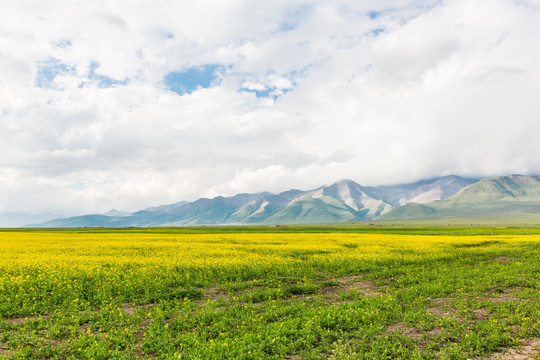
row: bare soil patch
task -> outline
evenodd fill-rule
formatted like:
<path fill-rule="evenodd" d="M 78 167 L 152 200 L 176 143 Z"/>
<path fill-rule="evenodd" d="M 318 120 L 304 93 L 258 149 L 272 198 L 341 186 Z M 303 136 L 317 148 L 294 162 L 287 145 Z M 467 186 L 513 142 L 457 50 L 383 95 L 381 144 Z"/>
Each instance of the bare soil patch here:
<path fill-rule="evenodd" d="M 48 315 L 40 315 L 42 316 L 22 317 L 14 318 L 2 319 L 6 322 L 14 325 L 18 325 L 23 324 L 26 322 L 42 319 L 48 320 L 51 317 Z"/>
<path fill-rule="evenodd" d="M 5 344 L 0 342 L 0 356 L 4 357 L 8 357 L 12 355 L 13 354 L 14 350 L 8 349 L 5 348 Z"/>
<path fill-rule="evenodd" d="M 448 305 L 452 299 L 453 298 L 435 298 L 437 299 L 432 299 L 432 306 L 427 309 L 428 313 L 435 316 L 440 317 L 449 318 L 454 316 L 451 315 L 455 314 L 455 310 L 449 307 L 449 305 Z"/>
<path fill-rule="evenodd" d="M 319 289 L 318 293 L 324 295 L 335 295 L 339 292 L 355 290 L 361 292 L 365 296 L 371 297 L 384 295 L 384 293 L 381 293 L 376 285 L 374 285 L 371 281 L 364 279 L 364 275 L 356 275 L 352 276 L 346 276 L 338 278 L 331 279 L 331 281 L 338 281 L 342 283 L 341 285 L 333 286 L 329 286 L 323 287 Z"/>
<path fill-rule="evenodd" d="M 419 348 L 424 349 L 426 348 L 429 342 L 429 337 L 440 337 L 443 329 L 436 327 L 428 331 L 424 331 L 415 327 L 409 325 L 403 322 L 399 322 L 389 326 L 384 330 L 383 334 L 390 334 L 392 333 L 397 334 L 406 338 L 414 340 Z"/>
<path fill-rule="evenodd" d="M 437 327 L 430 330 L 427 333 L 427 334 L 432 337 L 440 337 L 442 333 L 442 329 Z"/>
<path fill-rule="evenodd" d="M 524 301 L 518 297 L 517 293 L 527 288 L 523 287 L 510 287 L 512 288 L 507 288 L 505 289 L 501 292 L 500 293 L 493 291 L 488 294 L 488 297 L 479 300 L 488 300 L 497 303 L 501 303 L 509 301 Z"/>
<path fill-rule="evenodd" d="M 475 309 L 473 311 L 475 319 L 475 320 L 480 321 L 487 320 L 490 316 L 489 312 L 487 310 L 483 309 Z"/>
<path fill-rule="evenodd" d="M 486 358 L 485 360 L 531 360 L 540 359 L 540 339 L 536 338 L 538 339 L 534 339 L 523 341 L 519 347 L 515 348 L 508 349 L 507 351 L 495 353 Z"/>
<path fill-rule="evenodd" d="M 137 344 L 135 345 L 136 349 L 134 352 L 134 356 L 135 354 L 136 358 L 146 358 L 144 359 L 153 358 L 151 359 L 159 357 L 156 354 L 152 353 L 146 353 L 141 350 L 141 346 L 143 345 Z"/>
<path fill-rule="evenodd" d="M 220 298 L 221 297 L 225 297 L 229 294 L 228 293 L 218 288 L 207 288 L 204 293 L 204 297 L 211 300 L 216 300 Z"/>
<path fill-rule="evenodd" d="M 120 308 L 127 314 L 131 316 L 132 315 L 134 314 L 136 309 L 130 304 L 128 303 L 123 303 L 125 304 L 121 304 Z"/>
<path fill-rule="evenodd" d="M 405 322 L 399 322 L 392 325 L 391 325 L 385 329 L 384 334 L 395 333 L 399 334 L 407 338 L 418 340 L 422 338 L 423 336 L 423 331 L 419 329 L 412 327 L 408 326 Z"/>
<path fill-rule="evenodd" d="M 288 360 L 297 360 L 301 359 L 301 356 L 297 354 L 292 354 L 290 355 L 285 355 L 285 357 L 284 358 Z"/>
<path fill-rule="evenodd" d="M 133 316 L 137 310 L 141 309 L 146 310 L 154 306 L 154 304 L 152 303 L 136 305 L 129 303 L 122 303 L 119 307 L 124 313 L 130 316 Z M 96 313 L 103 310 L 97 310 Z"/>

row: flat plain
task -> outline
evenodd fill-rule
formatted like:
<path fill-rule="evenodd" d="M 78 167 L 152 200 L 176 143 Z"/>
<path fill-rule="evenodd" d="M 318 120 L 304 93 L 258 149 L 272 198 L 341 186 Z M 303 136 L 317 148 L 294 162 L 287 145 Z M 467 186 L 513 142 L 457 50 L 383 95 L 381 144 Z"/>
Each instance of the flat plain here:
<path fill-rule="evenodd" d="M 93 359 L 183 358 L 191 359 L 487 359 L 519 352 L 531 359 L 539 358 L 538 339 L 540 335 L 540 237 L 538 228 L 336 227 L 246 227 L 155 229 L 96 229 L 0 230 L 0 358 Z"/>

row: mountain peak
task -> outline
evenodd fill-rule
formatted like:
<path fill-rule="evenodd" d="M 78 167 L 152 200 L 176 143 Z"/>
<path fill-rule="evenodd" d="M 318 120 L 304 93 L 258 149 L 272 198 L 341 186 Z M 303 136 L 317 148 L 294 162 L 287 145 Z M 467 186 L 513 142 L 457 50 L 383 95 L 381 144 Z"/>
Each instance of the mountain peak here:
<path fill-rule="evenodd" d="M 337 186 L 350 185 L 359 185 L 359 184 L 352 180 L 348 179 L 341 179 L 326 187 L 337 185 Z"/>
<path fill-rule="evenodd" d="M 107 216 L 129 216 L 133 213 L 128 212 L 120 211 L 116 209 L 113 208 L 105 213 L 101 214 Z"/>

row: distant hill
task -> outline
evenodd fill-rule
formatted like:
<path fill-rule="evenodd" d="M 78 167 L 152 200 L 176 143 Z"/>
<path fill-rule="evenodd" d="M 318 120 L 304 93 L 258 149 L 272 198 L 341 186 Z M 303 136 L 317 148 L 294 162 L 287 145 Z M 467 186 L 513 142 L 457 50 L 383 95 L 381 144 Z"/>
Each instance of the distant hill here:
<path fill-rule="evenodd" d="M 90 227 L 97 226 L 114 227 L 137 226 L 180 226 L 254 224 L 291 224 L 371 220 L 388 214 L 396 207 L 413 200 L 418 202 L 445 199 L 455 194 L 464 187 L 476 181 L 455 176 L 447 176 L 408 184 L 401 184 L 392 186 L 364 187 L 351 180 L 341 180 L 333 184 L 306 191 L 293 189 L 277 194 L 265 192 L 253 194 L 240 194 L 230 197 L 219 196 L 212 199 L 202 198 L 192 202 L 182 202 L 149 208 L 132 213 L 128 213 L 112 210 L 105 214 L 80 216 L 68 218 L 56 219 L 43 223 L 30 225 L 26 227 Z"/>
<path fill-rule="evenodd" d="M 373 196 L 381 198 L 386 202 L 396 207 L 412 202 L 421 204 L 448 198 L 456 194 L 462 189 L 469 185 L 473 184 L 479 181 L 480 179 L 463 178 L 455 175 L 452 175 L 443 177 L 426 180 L 422 180 L 414 183 L 389 186 L 370 187 L 366 188 Z"/>
<path fill-rule="evenodd" d="M 5 228 L 10 227 L 19 227 L 29 223 L 40 223 L 52 220 L 59 217 L 61 215 L 57 214 L 44 213 L 42 214 L 32 214 L 12 212 L 0 213 L 0 226 Z"/>
<path fill-rule="evenodd" d="M 420 204 L 410 203 L 394 209 L 378 218 L 380 220 L 396 220 L 442 218 L 490 217 L 513 217 L 528 216 L 536 214 L 540 215 L 540 176 L 510 175 L 484 179 L 464 188 L 455 195 L 447 199 Z"/>

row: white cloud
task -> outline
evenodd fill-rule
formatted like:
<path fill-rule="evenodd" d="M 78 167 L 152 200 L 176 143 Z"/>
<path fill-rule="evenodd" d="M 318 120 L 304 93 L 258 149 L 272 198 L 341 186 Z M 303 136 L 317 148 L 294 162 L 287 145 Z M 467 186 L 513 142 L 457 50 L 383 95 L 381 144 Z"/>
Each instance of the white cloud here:
<path fill-rule="evenodd" d="M 290 1 L 254 2 L 246 0 L 222 1 L 140 1 L 134 2 L 12 2 L 0 5 L 0 162 L 0 211 L 74 213 L 103 212 L 111 208 L 127 210 L 220 194 L 313 187 L 347 177 L 367 185 L 399 182 L 452 173 L 469 176 L 540 172 L 540 144 L 534 136 L 538 133 L 540 57 L 537 35 L 540 28 L 540 11 L 536 1 L 386 1 Z M 210 64 L 222 66 L 217 79 L 209 86 L 181 96 L 169 90 L 162 81 L 168 73 Z"/>

